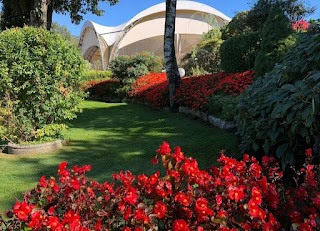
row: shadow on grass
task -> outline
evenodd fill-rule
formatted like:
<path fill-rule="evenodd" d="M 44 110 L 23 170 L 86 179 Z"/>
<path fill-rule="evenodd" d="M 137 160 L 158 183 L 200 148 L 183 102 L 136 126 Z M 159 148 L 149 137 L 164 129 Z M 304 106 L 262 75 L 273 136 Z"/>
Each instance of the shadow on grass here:
<path fill-rule="evenodd" d="M 31 155 L 16 157 L 0 157 L 0 167 L 7 168 L 7 174 L 0 173 L 0 177 L 12 177 L 4 184 L 14 185 L 14 189 L 8 190 L 0 183 L 0 210 L 8 209 L 14 201 L 12 194 L 20 199 L 23 192 L 36 186 L 37 182 L 42 175 L 55 176 L 57 167 L 60 162 L 65 161 L 71 166 L 88 164 L 92 165 L 92 170 L 87 176 L 100 182 L 111 181 L 113 173 L 117 173 L 122 170 L 129 170 L 135 174 L 145 173 L 150 174 L 161 169 L 161 165 L 153 166 L 150 161 L 155 155 L 155 151 L 164 140 L 168 141 L 172 147 L 177 146 L 181 147 L 186 156 L 192 156 L 198 160 L 200 168 L 206 168 L 214 164 L 221 149 L 226 149 L 233 153 L 237 153 L 237 140 L 234 135 L 203 123 L 186 118 L 182 115 L 159 111 L 155 111 L 143 105 L 127 104 L 108 104 L 97 102 L 85 102 L 85 110 L 69 125 L 70 129 L 64 134 L 68 144 L 58 152 L 39 155 Z"/>

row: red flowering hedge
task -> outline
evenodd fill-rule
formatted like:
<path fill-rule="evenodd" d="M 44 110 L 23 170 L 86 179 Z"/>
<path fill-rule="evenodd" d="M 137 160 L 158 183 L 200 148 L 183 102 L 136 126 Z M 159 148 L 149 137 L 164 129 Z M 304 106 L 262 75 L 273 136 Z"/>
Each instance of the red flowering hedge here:
<path fill-rule="evenodd" d="M 117 97 L 117 93 L 116 90 L 120 88 L 121 84 L 119 80 L 115 79 L 109 79 L 105 80 L 93 80 L 86 82 L 82 85 L 82 89 L 89 94 L 88 98 L 99 99 L 111 99 Z"/>
<path fill-rule="evenodd" d="M 254 75 L 254 71 L 245 71 L 247 72 L 230 74 L 222 73 L 218 73 L 191 77 L 181 78 L 182 82 L 180 87 L 176 93 L 175 98 L 178 104 L 189 107 L 193 109 L 203 109 L 211 95 L 217 93 L 221 93 L 229 95 L 238 95 L 250 85 L 253 81 Z M 137 79 L 135 83 L 131 86 L 130 96 L 144 102 L 148 102 L 153 106 L 157 108 L 161 108 L 168 105 L 167 100 L 168 91 L 167 78 L 165 73 L 151 73 L 151 74 L 143 76 Z"/>
<path fill-rule="evenodd" d="M 155 165 L 160 158 L 166 173 L 163 177 L 157 172 L 148 176 L 144 174 L 136 176 L 127 171 L 112 175 L 116 183 L 99 183 L 86 177 L 85 173 L 91 169 L 90 165 L 68 169 L 65 161 L 58 166 L 58 178 L 52 177 L 48 179 L 42 177 L 35 189 L 25 194 L 23 201 L 18 201 L 6 215 L 0 216 L 1 230 L 89 230 L 115 230 L 132 231 L 155 230 L 187 231 L 216 230 L 261 230 L 265 231 L 280 230 L 319 230 L 320 225 L 319 221 L 320 215 L 319 166 L 311 165 L 312 155 L 311 149 L 306 151 L 306 162 L 303 168 L 297 170 L 297 187 L 293 189 L 286 189 L 282 182 L 282 173 L 279 168 L 279 163 L 271 157 L 262 157 L 261 165 L 255 158 L 247 155 L 240 161 L 226 156 L 222 153 L 219 159 L 220 166 L 213 167 L 206 171 L 199 168 L 196 160 L 190 157 L 186 157 L 179 147 L 175 147 L 172 153 L 168 143 L 164 142 L 157 151 L 157 156 L 152 161 Z"/>

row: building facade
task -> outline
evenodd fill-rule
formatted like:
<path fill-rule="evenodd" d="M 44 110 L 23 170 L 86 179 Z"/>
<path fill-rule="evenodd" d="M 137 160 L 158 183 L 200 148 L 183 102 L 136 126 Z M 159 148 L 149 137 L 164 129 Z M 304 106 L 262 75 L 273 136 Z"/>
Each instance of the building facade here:
<path fill-rule="evenodd" d="M 127 22 L 115 27 L 110 27 L 98 24 L 91 21 L 86 21 L 83 25 L 79 40 L 79 44 L 83 57 L 91 63 L 97 69 L 106 69 L 110 61 L 115 57 L 121 55 L 133 55 L 142 51 L 148 51 L 153 53 L 162 57 L 164 48 L 165 3 L 165 2 L 153 6 L 139 13 Z M 200 41 L 202 34 L 215 27 L 219 27 L 223 26 L 229 22 L 230 18 L 213 8 L 204 4 L 192 1 L 177 1 L 176 16 L 175 41 L 175 46 L 176 54 L 178 59 L 182 57 L 187 53 L 191 51 L 194 46 Z"/>

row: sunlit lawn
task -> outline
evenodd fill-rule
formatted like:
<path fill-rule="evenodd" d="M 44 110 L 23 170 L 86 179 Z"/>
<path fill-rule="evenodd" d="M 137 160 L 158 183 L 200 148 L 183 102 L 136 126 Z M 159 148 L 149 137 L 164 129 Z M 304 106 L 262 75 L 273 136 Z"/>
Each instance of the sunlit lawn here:
<path fill-rule="evenodd" d="M 192 156 L 197 159 L 201 168 L 205 168 L 215 163 L 216 158 L 221 150 L 226 148 L 231 153 L 237 153 L 237 138 L 232 134 L 221 130 L 197 120 L 193 120 L 182 115 L 153 110 L 143 105 L 121 103 L 117 104 L 110 104 L 98 102 L 85 101 L 83 113 L 70 124 L 70 128 L 64 135 L 69 144 L 56 153 L 14 156 L 6 154 L 0 154 L 0 211 L 10 208 L 16 199 L 21 199 L 23 192 L 31 189 L 36 186 L 37 182 L 42 175 L 55 176 L 58 163 L 64 161 L 68 162 L 70 166 L 77 165 L 92 164 L 92 170 L 88 176 L 102 182 L 112 179 L 112 173 L 122 170 L 129 170 L 136 174 L 144 172 L 150 174 L 160 166 L 152 166 L 150 160 L 155 156 L 155 151 L 164 140 L 168 141 L 172 147 L 179 145 L 187 156 Z"/>

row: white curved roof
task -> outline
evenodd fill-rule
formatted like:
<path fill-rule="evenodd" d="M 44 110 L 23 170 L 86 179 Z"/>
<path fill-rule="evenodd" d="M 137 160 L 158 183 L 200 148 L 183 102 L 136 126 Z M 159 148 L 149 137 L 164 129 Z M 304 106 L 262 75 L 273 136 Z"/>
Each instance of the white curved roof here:
<path fill-rule="evenodd" d="M 80 35 L 80 44 L 82 43 L 81 39 L 86 28 L 90 27 L 94 29 L 97 34 L 101 35 L 109 46 L 115 43 L 117 39 L 120 32 L 133 23 L 147 16 L 158 13 L 166 11 L 166 3 L 164 2 L 159 4 L 158 4 L 148 8 L 145 10 L 139 13 L 127 22 L 117 26 L 113 27 L 105 26 L 95 23 L 91 21 L 86 21 L 83 26 Z M 200 3 L 192 1 L 186 0 L 177 1 L 176 11 L 183 10 L 189 10 L 206 13 L 218 16 L 224 21 L 230 21 L 231 19 L 227 16 L 221 12 L 207 5 Z"/>
<path fill-rule="evenodd" d="M 212 14 L 217 16 L 221 18 L 226 21 L 230 21 L 232 19 L 225 15 L 221 12 L 207 5 L 200 3 L 192 1 L 188 1 L 184 0 L 182 1 L 177 1 L 176 11 L 177 10 L 190 10 L 195 11 Z M 128 22 L 126 23 L 126 27 L 127 26 L 136 21 L 142 18 L 156 13 L 163 12 L 166 10 L 166 4 L 167 3 L 163 2 L 148 8 L 145 10 L 139 13 L 135 16 Z"/>

